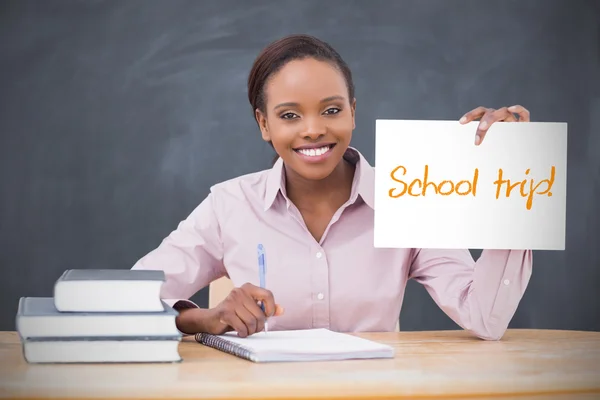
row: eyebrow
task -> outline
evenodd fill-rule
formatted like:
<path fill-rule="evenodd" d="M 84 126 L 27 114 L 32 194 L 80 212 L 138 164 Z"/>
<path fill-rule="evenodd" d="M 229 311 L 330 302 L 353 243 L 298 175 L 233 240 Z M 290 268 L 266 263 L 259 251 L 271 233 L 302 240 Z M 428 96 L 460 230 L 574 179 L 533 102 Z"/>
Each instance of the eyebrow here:
<path fill-rule="evenodd" d="M 338 95 L 333 95 L 335 96 L 330 96 L 325 98 L 320 101 L 320 103 L 324 103 L 336 100 L 342 100 L 346 99 L 342 96 Z M 296 107 L 300 104 L 293 102 L 283 102 L 285 103 L 281 103 L 274 107 L 274 110 L 277 110 L 278 108 L 287 107 Z"/>

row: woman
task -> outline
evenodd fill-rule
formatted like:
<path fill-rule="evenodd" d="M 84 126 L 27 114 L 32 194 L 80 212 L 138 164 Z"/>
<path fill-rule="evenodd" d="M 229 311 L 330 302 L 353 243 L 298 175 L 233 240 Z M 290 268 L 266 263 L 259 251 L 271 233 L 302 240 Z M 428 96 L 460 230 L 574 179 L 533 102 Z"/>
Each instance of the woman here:
<path fill-rule="evenodd" d="M 361 154 L 349 145 L 355 124 L 356 103 L 351 72 L 336 51 L 324 42 L 306 35 L 293 35 L 272 43 L 260 53 L 251 70 L 248 82 L 248 97 L 263 139 L 272 145 L 279 157 L 271 169 L 246 175 L 213 186 L 208 196 L 159 246 L 137 262 L 133 269 L 162 269 L 167 277 L 161 296 L 178 311 L 177 326 L 184 334 L 203 332 L 218 334 L 234 329 L 242 338 L 263 330 L 268 315 L 270 329 L 326 328 L 337 331 L 393 331 L 396 326 L 407 280 L 411 278 L 423 284 L 440 308 L 460 326 L 481 338 L 495 340 L 502 336 L 519 303 L 531 274 L 532 251 L 485 250 L 475 263 L 468 250 L 405 249 L 381 249 L 373 247 L 373 201 L 374 171 Z M 478 107 L 459 120 L 463 123 L 481 119 L 474 143 L 479 144 L 492 123 L 499 121 L 518 121 L 529 121 L 529 114 L 523 107 L 495 110 Z M 221 276 L 228 276 L 236 288 L 214 309 L 203 309 L 186 299 Z M 266 290 L 259 287 L 257 244 L 263 244 L 266 254 Z M 257 304 L 264 304 L 265 312 Z"/>

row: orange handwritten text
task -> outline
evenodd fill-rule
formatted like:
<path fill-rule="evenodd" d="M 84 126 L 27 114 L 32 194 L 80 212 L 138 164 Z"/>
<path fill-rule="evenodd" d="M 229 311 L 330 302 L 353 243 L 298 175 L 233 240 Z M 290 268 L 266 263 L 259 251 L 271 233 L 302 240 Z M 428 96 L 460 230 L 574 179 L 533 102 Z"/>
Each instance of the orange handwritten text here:
<path fill-rule="evenodd" d="M 551 166 L 550 179 L 543 179 L 534 186 L 534 179 L 529 179 L 529 191 L 525 190 L 528 180 L 524 179 L 511 184 L 510 179 L 503 179 L 503 170 L 499 168 L 498 178 L 494 183 L 496 186 L 496 199 L 499 198 L 501 189 L 504 184 L 506 185 L 505 197 L 509 197 L 514 189 L 519 185 L 519 194 L 523 197 L 527 197 L 526 207 L 529 211 L 532 206 L 533 198 L 534 194 L 542 195 L 546 193 L 549 198 L 553 195 L 550 191 L 554 182 L 555 174 L 555 166 Z M 537 192 L 538 188 L 543 183 L 547 184 L 545 190 Z M 526 169 L 525 175 L 529 175 L 530 169 Z"/>
<path fill-rule="evenodd" d="M 407 194 L 414 197 L 423 196 L 430 192 L 444 196 L 448 196 L 455 193 L 461 196 L 465 196 L 469 194 L 476 196 L 477 184 L 479 172 L 476 168 L 474 174 L 472 181 L 466 180 L 462 180 L 456 183 L 450 180 L 444 180 L 438 184 L 429 181 L 428 177 L 429 173 L 429 167 L 425 164 L 423 179 L 414 179 L 409 182 L 401 180 L 399 175 L 406 175 L 407 169 L 403 166 L 399 166 L 392 170 L 390 175 L 392 180 L 403 186 L 399 188 L 391 188 L 388 195 L 393 198 L 397 198 Z"/>

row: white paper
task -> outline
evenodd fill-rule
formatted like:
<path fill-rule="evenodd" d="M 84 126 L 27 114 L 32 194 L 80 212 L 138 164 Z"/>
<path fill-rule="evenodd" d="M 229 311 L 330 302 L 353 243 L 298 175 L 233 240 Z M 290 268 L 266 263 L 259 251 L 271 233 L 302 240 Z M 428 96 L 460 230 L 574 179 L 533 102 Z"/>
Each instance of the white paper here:
<path fill-rule="evenodd" d="M 307 355 L 324 354 L 331 354 L 340 353 L 344 354 L 375 351 L 385 349 L 389 346 L 354 336 L 325 329 L 309 329 L 302 330 L 260 332 L 245 338 L 240 338 L 234 333 L 230 333 L 220 336 L 230 341 L 242 345 L 256 353 L 309 354 Z"/>
<path fill-rule="evenodd" d="M 474 143 L 478 122 L 473 122 L 463 125 L 456 121 L 376 120 L 375 205 L 374 247 L 401 248 L 453 248 L 565 250 L 567 152 L 567 124 L 546 122 L 496 122 L 489 129 L 482 143 L 478 147 Z M 416 182 L 411 189 L 414 196 L 409 195 L 408 185 L 416 179 L 423 181 L 427 165 L 427 181 L 438 185 L 447 179 L 455 184 L 465 180 L 458 188 L 464 195 L 457 195 L 455 191 L 443 196 L 428 184 L 424 197 L 422 189 Z M 511 185 L 525 181 L 525 185 L 516 185 L 507 197 L 507 182 L 497 185 L 500 168 L 503 180 L 510 180 Z M 442 192 L 452 188 L 448 181 L 442 187 Z M 401 183 L 391 178 L 392 171 L 401 166 L 394 175 Z M 476 190 L 474 196 L 472 188 L 474 181 Z M 549 179 L 553 184 L 548 192 Z"/>

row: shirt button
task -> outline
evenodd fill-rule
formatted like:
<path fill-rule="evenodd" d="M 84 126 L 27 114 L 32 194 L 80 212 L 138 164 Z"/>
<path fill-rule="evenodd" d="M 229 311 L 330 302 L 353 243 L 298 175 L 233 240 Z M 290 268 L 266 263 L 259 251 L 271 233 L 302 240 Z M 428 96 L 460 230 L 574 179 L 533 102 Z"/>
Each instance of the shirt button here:
<path fill-rule="evenodd" d="M 504 285 L 509 285 L 510 283 L 511 282 L 507 279 L 503 281 Z"/>
<path fill-rule="evenodd" d="M 322 253 L 321 252 L 317 252 L 316 255 L 316 257 L 320 259 L 322 257 Z"/>
<path fill-rule="evenodd" d="M 317 296 L 317 297 L 319 300 L 323 300 L 324 296 L 323 293 L 319 293 Z"/>

